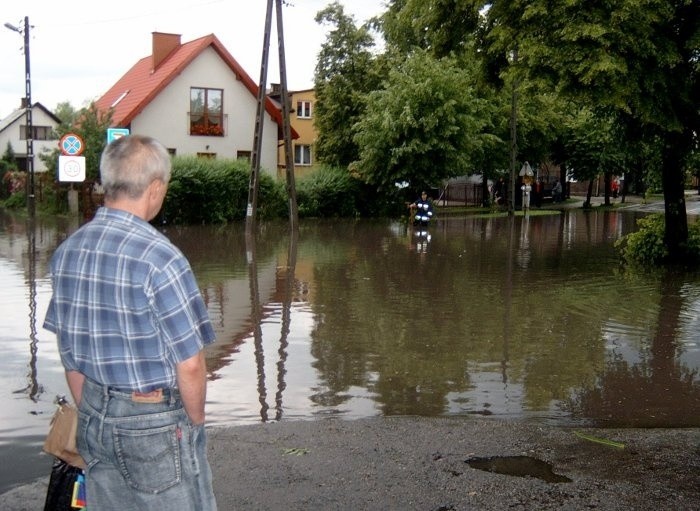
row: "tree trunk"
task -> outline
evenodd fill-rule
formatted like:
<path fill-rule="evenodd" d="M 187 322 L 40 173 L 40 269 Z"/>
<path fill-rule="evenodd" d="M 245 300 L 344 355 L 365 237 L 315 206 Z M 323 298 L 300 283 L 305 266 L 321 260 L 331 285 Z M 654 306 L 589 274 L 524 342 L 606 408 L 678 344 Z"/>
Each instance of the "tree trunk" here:
<path fill-rule="evenodd" d="M 560 175 L 559 180 L 562 185 L 562 199 L 566 199 L 570 198 L 570 185 L 568 181 L 566 163 L 562 163 L 560 166 Z"/>
<path fill-rule="evenodd" d="M 604 206 L 611 206 L 610 200 L 611 190 L 612 172 L 606 171 L 604 174 Z"/>
<path fill-rule="evenodd" d="M 590 208 L 591 206 L 591 201 L 593 189 L 594 179 L 590 179 L 587 191 L 586 200 L 584 203 L 584 208 Z"/>
<path fill-rule="evenodd" d="M 485 171 L 482 175 L 482 181 L 481 185 L 482 193 L 482 207 L 489 207 L 491 199 L 488 184 L 488 179 L 487 174 Z"/>
<path fill-rule="evenodd" d="M 666 134 L 663 150 L 662 169 L 662 179 L 665 209 L 665 232 L 664 241 L 669 254 L 668 258 L 670 263 L 682 263 L 686 261 L 687 255 L 688 227 L 685 203 L 684 188 L 683 156 L 687 154 L 688 133 L 671 132 Z"/>

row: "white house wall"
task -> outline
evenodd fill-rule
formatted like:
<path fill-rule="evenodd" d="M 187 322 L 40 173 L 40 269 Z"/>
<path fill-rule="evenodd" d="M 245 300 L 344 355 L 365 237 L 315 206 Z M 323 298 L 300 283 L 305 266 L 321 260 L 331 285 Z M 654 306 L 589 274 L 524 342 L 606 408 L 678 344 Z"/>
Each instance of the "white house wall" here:
<path fill-rule="evenodd" d="M 257 105 L 257 98 L 237 79 L 234 74 L 213 49 L 209 48 L 196 59 L 155 98 L 131 123 L 131 132 L 150 135 L 158 139 L 168 148 L 175 148 L 178 155 L 202 153 L 216 153 L 218 158 L 236 158 L 237 151 L 252 151 Z M 223 89 L 225 136 L 189 136 L 190 87 L 214 88 Z M 277 125 L 266 112 L 264 123 L 261 160 L 262 170 L 275 178 L 277 159 Z"/>
<path fill-rule="evenodd" d="M 52 151 L 59 147 L 59 139 L 53 140 L 33 140 L 34 162 L 34 170 L 38 172 L 45 172 L 47 169 L 43 162 L 39 157 L 40 154 Z M 34 126 L 50 126 L 54 131 L 57 127 L 56 121 L 48 115 L 40 108 L 33 108 L 32 113 L 32 122 Z M 26 154 L 26 141 L 21 141 L 22 153 Z M 20 124 L 26 124 L 23 117 Z"/>
<path fill-rule="evenodd" d="M 8 142 L 10 143 L 16 156 L 23 158 L 26 156 L 26 140 L 20 138 L 20 134 L 21 126 L 26 125 L 26 118 L 24 114 L 0 133 L 0 155 L 6 151 Z M 38 156 L 43 152 L 50 151 L 58 147 L 58 139 L 52 140 L 33 140 L 34 161 L 33 166 L 35 172 L 45 172 L 47 169 L 43 162 Z M 32 108 L 32 122 L 34 126 L 48 126 L 55 130 L 57 126 L 56 121 L 48 115 L 40 108 Z"/>

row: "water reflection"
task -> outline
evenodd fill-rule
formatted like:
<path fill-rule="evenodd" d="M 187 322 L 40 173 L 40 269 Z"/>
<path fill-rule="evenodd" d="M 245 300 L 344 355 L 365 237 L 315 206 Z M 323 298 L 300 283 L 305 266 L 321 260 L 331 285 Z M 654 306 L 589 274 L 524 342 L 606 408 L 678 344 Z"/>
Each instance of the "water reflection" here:
<path fill-rule="evenodd" d="M 38 341 L 37 333 L 36 266 L 36 242 L 35 221 L 36 219 L 32 211 L 27 220 L 27 253 L 28 265 L 27 280 L 29 311 L 28 315 L 29 321 L 29 350 L 30 354 L 28 366 L 27 385 L 25 388 L 13 391 L 17 394 L 26 393 L 31 401 L 36 401 L 41 390 L 37 377 L 37 363 Z"/>
<path fill-rule="evenodd" d="M 679 356 L 683 350 L 678 341 L 682 338 L 682 312 L 687 308 L 681 280 L 676 275 L 668 274 L 660 282 L 660 303 L 656 328 L 649 345 L 641 354 L 641 359 L 631 363 L 621 353 L 613 352 L 610 362 L 594 386 L 579 390 L 569 404 L 572 414 L 593 419 L 596 423 L 616 427 L 663 427 L 671 424 L 677 427 L 697 426 L 700 415 L 700 387 L 698 383 L 698 368 L 689 368 L 682 363 Z"/>
<path fill-rule="evenodd" d="M 626 275 L 619 271 L 613 241 L 635 227 L 636 214 L 622 211 L 592 212 L 573 211 L 562 215 L 491 218 L 467 217 L 441 218 L 425 230 L 390 221 L 303 221 L 295 237 L 284 223 L 261 224 L 254 237 L 246 237 L 244 225 L 169 227 L 164 231 L 191 261 L 217 334 L 217 342 L 206 352 L 211 378 L 206 412 L 212 425 L 222 425 L 333 416 L 355 418 L 379 415 L 488 415 L 505 418 L 626 426 L 700 426 L 700 281 L 697 275 Z M 78 225 L 58 219 L 37 218 L 35 225 L 3 213 L 0 217 L 0 295 L 6 316 L 0 326 L 0 339 L 6 356 L 0 364 L 0 385 L 8 391 L 0 397 L 5 416 L 0 434 L 0 445 L 31 442 L 36 449 L 48 426 L 54 395 L 67 393 L 54 338 L 39 328 L 50 296 L 45 265 L 56 246 Z"/>

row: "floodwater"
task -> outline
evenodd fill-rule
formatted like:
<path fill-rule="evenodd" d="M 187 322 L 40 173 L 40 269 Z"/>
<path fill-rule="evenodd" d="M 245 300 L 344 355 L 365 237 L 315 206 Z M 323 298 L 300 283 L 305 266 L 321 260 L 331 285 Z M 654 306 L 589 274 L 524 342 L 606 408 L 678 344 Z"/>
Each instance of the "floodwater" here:
<path fill-rule="evenodd" d="M 291 236 L 285 223 L 262 223 L 253 239 L 246 238 L 244 225 L 167 227 L 163 231 L 190 258 L 219 339 L 207 352 L 209 375 L 207 411 L 210 426 L 249 424 L 261 422 L 398 415 L 455 416 L 537 421 L 550 424 L 625 427 L 700 427 L 700 279 L 698 274 L 632 275 L 620 271 L 614 241 L 635 228 L 639 211 L 571 211 L 543 216 L 488 218 L 468 216 L 438 218 L 428 230 L 415 230 L 395 220 L 364 220 L 302 221 L 297 236 Z M 17 461 L 0 465 L 0 491 L 49 473 L 50 459 L 40 452 L 57 395 L 68 394 L 53 335 L 41 328 L 50 294 L 46 265 L 55 247 L 78 226 L 78 220 L 26 218 L 0 213 L 0 349 L 0 459 Z"/>

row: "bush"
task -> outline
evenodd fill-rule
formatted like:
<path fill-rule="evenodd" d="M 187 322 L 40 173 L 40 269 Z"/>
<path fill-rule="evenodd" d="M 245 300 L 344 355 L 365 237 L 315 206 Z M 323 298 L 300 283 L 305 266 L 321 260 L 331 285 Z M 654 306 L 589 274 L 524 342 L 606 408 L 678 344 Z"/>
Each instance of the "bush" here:
<path fill-rule="evenodd" d="M 163 210 L 160 215 L 162 222 L 181 224 L 217 224 L 244 219 L 246 215 L 250 174 L 249 164 L 241 160 L 215 160 L 187 156 L 173 158 L 173 170 Z M 259 177 L 258 208 L 258 218 L 265 219 L 275 218 L 287 210 L 283 187 L 262 171 Z"/>
<path fill-rule="evenodd" d="M 26 193 L 23 191 L 19 191 L 12 194 L 3 204 L 5 208 L 10 209 L 20 209 L 25 208 L 27 204 Z"/>
<path fill-rule="evenodd" d="M 663 265 L 666 261 L 669 254 L 664 242 L 665 224 L 664 214 L 655 214 L 640 218 L 637 222 L 638 230 L 625 236 L 616 242 L 616 246 L 620 249 L 622 260 L 629 265 L 647 267 L 654 267 Z M 686 259 L 689 264 L 697 264 L 700 260 L 700 222 L 695 222 L 689 225 L 688 240 L 686 248 Z"/>
<path fill-rule="evenodd" d="M 355 216 L 359 213 L 356 204 L 359 193 L 359 183 L 344 169 L 336 167 L 323 167 L 313 173 L 300 180 L 297 186 L 297 199 L 300 217 L 344 217 Z"/>
<path fill-rule="evenodd" d="M 297 187 L 297 195 L 300 217 L 362 217 L 393 216 L 402 214 L 404 210 L 404 202 L 394 188 L 389 195 L 379 191 L 374 187 L 361 181 L 345 168 L 337 167 L 322 167 L 313 173 L 299 180 Z"/>
<path fill-rule="evenodd" d="M 188 224 L 219 224 L 244 219 L 246 215 L 250 174 L 250 164 L 242 160 L 217 160 L 198 158 L 193 156 L 173 157 L 173 170 L 164 207 L 155 223 Z M 299 217 L 341 217 L 376 216 L 394 212 L 404 205 L 393 196 L 384 196 L 362 183 L 343 168 L 324 167 L 298 181 L 296 186 Z M 288 217 L 288 204 L 286 187 L 284 181 L 277 181 L 267 174 L 261 173 L 259 177 L 258 218 L 265 220 Z"/>

